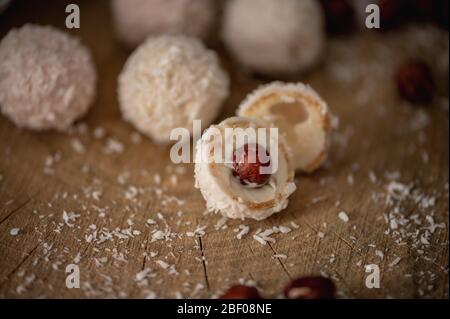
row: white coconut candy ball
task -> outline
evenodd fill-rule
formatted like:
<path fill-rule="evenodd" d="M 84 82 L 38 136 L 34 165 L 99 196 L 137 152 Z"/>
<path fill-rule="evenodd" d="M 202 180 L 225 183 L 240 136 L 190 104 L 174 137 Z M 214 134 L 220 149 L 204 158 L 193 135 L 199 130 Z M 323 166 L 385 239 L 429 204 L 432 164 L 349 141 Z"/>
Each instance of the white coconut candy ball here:
<path fill-rule="evenodd" d="M 157 37 L 151 37 L 144 43 L 129 57 L 119 78 L 118 94 L 120 107 L 124 118 L 135 126 L 138 130 L 160 143 L 170 143 L 170 134 L 174 128 L 185 128 L 192 134 L 193 120 L 202 120 L 202 127 L 208 127 L 218 114 L 224 101 L 229 96 L 229 79 L 227 74 L 220 66 L 216 52 L 206 49 L 199 39 L 183 36 L 166 35 Z"/>
<path fill-rule="evenodd" d="M 317 62 L 323 50 L 325 38 L 323 13 L 318 0 L 230 0 L 226 6 L 222 34 L 224 40 L 231 52 L 240 63 L 257 72 L 273 75 L 295 73 L 309 68 Z"/>
<path fill-rule="evenodd" d="M 112 8 L 116 31 L 121 40 L 129 47 L 135 47 L 142 43 L 149 35 L 173 34 L 184 34 L 197 37 L 204 38 L 208 35 L 214 21 L 216 11 L 214 0 L 114 0 L 112 3 Z"/>
<path fill-rule="evenodd" d="M 285 136 L 288 144 L 292 150 L 293 160 L 295 169 L 302 172 L 311 173 L 318 169 L 327 159 L 330 140 L 332 116 L 327 104 L 319 95 L 318 93 L 309 86 L 299 83 L 298 84 L 275 82 L 262 87 L 251 94 L 243 101 L 238 110 L 238 115 L 263 119 L 271 123 L 275 126 L 279 128 L 281 134 Z"/>
<path fill-rule="evenodd" d="M 228 218 L 262 220 L 285 209 L 289 202 L 288 198 L 296 189 L 294 178 L 295 173 L 292 165 L 290 151 L 283 137 L 276 134 L 271 134 L 269 123 L 255 118 L 235 117 L 227 119 L 218 125 L 211 126 L 197 143 L 196 148 L 196 157 L 195 172 L 196 188 L 200 189 L 209 211 L 219 213 Z M 252 145 L 258 145 L 266 151 L 270 159 L 264 163 L 270 163 L 271 171 L 263 172 L 265 176 L 259 175 L 261 171 L 255 169 L 255 166 L 246 164 L 257 162 L 249 160 L 237 169 L 233 163 L 243 163 L 236 159 L 236 155 L 247 146 L 247 151 L 256 150 Z M 248 128 L 256 134 L 248 132 L 245 139 L 241 132 L 247 132 Z M 240 129 L 244 131 L 226 132 L 230 129 Z M 260 145 L 263 140 L 265 145 Z M 264 134 L 265 138 L 258 134 Z"/>
<path fill-rule="evenodd" d="M 97 75 L 90 51 L 76 38 L 54 28 L 28 24 L 19 29 L 13 29 L 0 41 L 0 106 L 2 113 L 13 121 L 17 126 L 37 130 L 46 130 L 50 129 L 65 130 L 77 119 L 86 113 L 95 96 Z"/>

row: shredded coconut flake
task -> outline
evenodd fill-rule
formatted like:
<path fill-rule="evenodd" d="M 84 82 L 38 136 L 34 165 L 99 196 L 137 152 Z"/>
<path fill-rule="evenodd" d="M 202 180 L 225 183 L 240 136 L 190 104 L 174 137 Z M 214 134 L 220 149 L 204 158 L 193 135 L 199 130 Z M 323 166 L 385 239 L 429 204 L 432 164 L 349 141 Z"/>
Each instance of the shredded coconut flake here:
<path fill-rule="evenodd" d="M 343 211 L 338 214 L 339 219 L 340 219 L 344 222 L 346 223 L 349 222 L 349 218 L 346 212 Z"/>

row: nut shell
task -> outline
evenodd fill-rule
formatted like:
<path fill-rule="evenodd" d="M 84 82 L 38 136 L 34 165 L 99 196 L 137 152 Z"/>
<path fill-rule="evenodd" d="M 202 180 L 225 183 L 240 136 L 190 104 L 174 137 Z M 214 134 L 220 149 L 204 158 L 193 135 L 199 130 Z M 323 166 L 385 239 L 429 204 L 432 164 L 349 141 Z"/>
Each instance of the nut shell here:
<path fill-rule="evenodd" d="M 295 280 L 290 283 L 284 290 L 284 294 L 287 299 L 334 299 L 336 289 L 334 283 L 329 279 L 324 277 L 318 276 L 313 276 L 311 277 L 303 277 Z"/>
<path fill-rule="evenodd" d="M 230 287 L 223 295 L 219 297 L 219 299 L 238 300 L 255 300 L 262 299 L 258 291 L 255 287 L 251 287 L 243 285 L 237 285 Z"/>

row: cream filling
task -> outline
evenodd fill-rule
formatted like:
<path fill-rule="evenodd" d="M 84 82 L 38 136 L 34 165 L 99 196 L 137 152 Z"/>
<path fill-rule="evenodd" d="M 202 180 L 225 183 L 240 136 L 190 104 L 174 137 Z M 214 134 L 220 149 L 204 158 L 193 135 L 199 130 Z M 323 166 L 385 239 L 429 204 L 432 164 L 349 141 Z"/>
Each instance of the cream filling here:
<path fill-rule="evenodd" d="M 268 115 L 265 118 L 275 124 L 285 136 L 289 145 L 296 146 L 292 147 L 293 159 L 297 167 L 301 167 L 308 166 L 319 157 L 326 147 L 326 131 L 322 124 L 322 117 L 316 112 L 307 111 L 305 107 L 299 103 L 291 103 L 289 109 L 285 106 L 289 104 L 278 104 L 267 110 Z M 293 112 L 292 107 L 298 108 Z M 280 109 L 278 105 L 282 105 Z"/>

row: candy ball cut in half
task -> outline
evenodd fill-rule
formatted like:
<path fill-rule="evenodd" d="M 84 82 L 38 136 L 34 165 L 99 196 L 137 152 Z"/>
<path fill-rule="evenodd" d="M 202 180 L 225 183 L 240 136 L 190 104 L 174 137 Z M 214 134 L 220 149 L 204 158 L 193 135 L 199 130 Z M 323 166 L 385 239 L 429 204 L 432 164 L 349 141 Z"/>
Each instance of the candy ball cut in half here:
<path fill-rule="evenodd" d="M 293 160 L 293 164 L 296 171 L 311 173 L 318 169 L 327 159 L 330 141 L 331 125 L 331 115 L 329 111 L 327 103 L 310 87 L 301 83 L 295 84 L 291 84 L 277 82 L 261 87 L 248 96 L 240 106 L 237 113 L 241 116 L 262 119 L 279 128 L 280 134 L 284 136 L 292 152 Z"/>
<path fill-rule="evenodd" d="M 196 186 L 201 192 L 206 201 L 208 211 L 220 212 L 223 216 L 234 219 L 243 219 L 247 218 L 261 220 L 281 211 L 287 207 L 289 197 L 296 189 L 294 178 L 295 173 L 292 164 L 289 150 L 282 136 L 271 133 L 271 127 L 267 122 L 253 118 L 235 117 L 227 119 L 218 125 L 211 126 L 197 143 L 196 148 L 196 159 L 195 172 Z M 269 161 L 263 156 L 261 162 L 270 163 L 268 171 L 261 171 L 261 173 L 270 175 L 267 181 L 258 184 L 258 178 L 255 183 L 247 183 L 242 181 L 241 177 L 252 178 L 257 174 L 252 165 L 248 165 L 248 157 L 242 162 L 233 155 L 243 149 L 254 150 L 255 145 L 262 146 L 262 153 L 269 156 Z M 240 172 L 236 175 L 236 167 L 238 163 L 243 164 Z M 244 132 L 249 132 L 246 137 L 242 138 Z M 256 132 L 253 136 L 251 132 Z M 251 170 L 246 172 L 246 168 Z"/>

